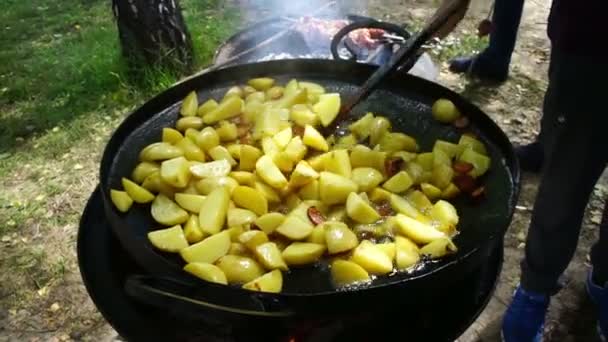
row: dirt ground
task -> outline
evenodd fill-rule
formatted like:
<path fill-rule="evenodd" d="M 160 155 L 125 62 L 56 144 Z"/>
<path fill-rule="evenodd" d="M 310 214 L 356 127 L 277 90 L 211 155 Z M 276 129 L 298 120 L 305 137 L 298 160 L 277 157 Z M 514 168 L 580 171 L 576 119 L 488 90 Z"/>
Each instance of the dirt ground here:
<path fill-rule="evenodd" d="M 109 341 L 120 340 L 116 333 L 97 312 L 81 282 L 76 259 L 75 245 L 78 223 L 76 219 L 53 232 L 41 234 L 35 221 L 20 232 L 0 236 L 0 341 Z M 529 142 L 536 136 L 548 64 L 549 46 L 545 31 L 550 0 L 527 0 L 509 81 L 497 88 L 487 88 L 448 73 L 445 62 L 439 62 L 441 70 L 438 82 L 465 95 L 489 114 L 509 135 L 515 144 Z M 608 190 L 607 180 L 605 176 L 597 186 L 586 215 L 578 250 L 564 277 L 564 289 L 553 299 L 546 327 L 546 341 L 593 341 L 594 317 L 593 311 L 584 291 L 583 281 L 588 268 L 588 252 L 596 236 L 603 202 Z M 513 221 L 505 239 L 505 260 L 499 284 L 492 300 L 483 314 L 459 341 L 498 341 L 501 317 L 519 280 L 519 262 L 522 257 L 525 238 L 538 182 L 538 176 L 525 174 L 523 179 L 521 196 Z M 394 22 L 420 22 L 430 14 L 434 0 L 369 0 L 341 1 L 342 8 Z M 85 160 L 74 161 L 65 172 L 73 172 L 79 180 L 72 185 L 80 195 L 77 199 L 54 196 L 48 214 L 50 219 L 54 210 L 64 210 L 74 215 L 81 212 L 88 196 L 96 184 L 95 176 L 78 174 L 78 170 L 96 170 L 103 144 L 112 131 L 104 129 L 99 132 L 100 140 L 93 146 L 94 152 Z M 487 12 L 478 11 L 460 26 L 454 37 L 472 36 L 476 22 Z M 27 184 L 24 180 L 16 176 L 2 183 L 8 191 L 20 192 Z M 23 256 L 20 252 L 25 245 L 34 243 L 46 250 L 46 254 Z M 245 0 L 246 11 L 254 10 L 258 19 L 269 14 L 263 5 Z M 40 274 L 38 266 L 52 260 L 57 266 Z M 24 267 L 29 272 L 11 272 L 16 264 Z M 108 116 L 114 126 L 118 124 L 117 118 Z M 50 161 L 48 167 L 55 167 L 60 161 Z"/>

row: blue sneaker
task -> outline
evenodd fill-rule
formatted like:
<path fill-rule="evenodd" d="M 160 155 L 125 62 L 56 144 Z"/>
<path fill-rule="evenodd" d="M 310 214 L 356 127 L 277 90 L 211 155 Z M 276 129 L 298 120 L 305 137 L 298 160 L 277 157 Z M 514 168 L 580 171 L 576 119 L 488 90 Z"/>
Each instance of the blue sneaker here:
<path fill-rule="evenodd" d="M 505 314 L 501 332 L 502 338 L 504 342 L 538 342 L 542 341 L 545 317 L 551 298 L 547 295 L 529 292 L 523 289 L 519 286 L 515 292 L 512 301 Z"/>
<path fill-rule="evenodd" d="M 606 342 L 606 338 L 608 335 L 608 283 L 601 287 L 594 283 L 592 279 L 592 271 L 590 271 L 586 283 L 587 291 L 589 295 L 593 302 L 597 305 L 599 314 L 598 333 L 600 337 L 601 341 Z"/>

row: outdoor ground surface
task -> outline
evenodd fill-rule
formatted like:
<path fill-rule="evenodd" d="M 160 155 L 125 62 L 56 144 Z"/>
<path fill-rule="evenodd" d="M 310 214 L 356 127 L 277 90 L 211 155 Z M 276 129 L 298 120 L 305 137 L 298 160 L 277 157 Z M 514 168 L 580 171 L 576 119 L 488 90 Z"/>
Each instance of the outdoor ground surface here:
<path fill-rule="evenodd" d="M 134 82 L 125 77 L 117 44 L 117 35 L 107 0 L 35 0 L 29 1 L 5 0 L 4 10 L 0 14 L 0 175 L 0 341 L 65 341 L 70 340 L 111 341 L 119 338 L 94 307 L 81 282 L 76 259 L 75 244 L 79 217 L 87 199 L 97 182 L 97 171 L 101 152 L 111 132 L 130 111 L 158 92 L 172 84 L 177 79 L 152 69 L 146 77 Z M 463 23 L 434 56 L 441 68 L 439 82 L 463 94 L 493 117 L 516 144 L 530 142 L 536 134 L 548 67 L 549 45 L 545 33 L 549 0 L 528 0 L 509 80 L 498 88 L 483 87 L 447 72 L 445 61 L 454 55 L 471 53 L 482 48 L 486 42 L 475 37 L 474 26 L 487 11 L 479 9 Z M 608 192 L 604 178 L 598 185 L 589 205 L 577 253 L 565 276 L 565 288 L 552 302 L 545 334 L 548 341 L 593 341 L 594 313 L 584 293 L 583 280 L 588 268 L 588 252 L 596 236 L 603 200 Z M 505 240 L 505 261 L 500 281 L 494 297 L 481 317 L 460 340 L 465 341 L 498 341 L 501 316 L 519 279 L 518 265 L 523 253 L 523 245 L 538 182 L 538 176 L 524 175 L 519 205 Z M 233 10 L 234 2 L 182 0 L 185 15 L 197 48 L 199 68 L 208 63 L 216 44 L 247 22 L 261 19 L 286 2 L 238 0 L 241 10 Z M 432 12 L 433 0 L 368 0 L 348 1 L 340 1 L 340 8 L 393 22 L 418 24 Z M 308 13 L 304 7 L 299 13 Z"/>

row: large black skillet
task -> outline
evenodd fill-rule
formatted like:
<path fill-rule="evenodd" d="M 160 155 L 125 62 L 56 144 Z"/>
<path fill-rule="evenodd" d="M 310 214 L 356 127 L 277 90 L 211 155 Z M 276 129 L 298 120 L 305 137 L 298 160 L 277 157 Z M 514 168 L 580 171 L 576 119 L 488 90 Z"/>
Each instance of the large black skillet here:
<path fill-rule="evenodd" d="M 112 205 L 109 195 L 110 188 L 120 188 L 120 177 L 128 176 L 138 161 L 138 153 L 145 146 L 160 139 L 162 127 L 174 126 L 182 99 L 192 90 L 196 90 L 201 100 L 211 97 L 219 99 L 230 86 L 241 84 L 251 77 L 270 76 L 282 81 L 293 78 L 318 82 L 329 91 L 349 95 L 370 76 L 376 67 L 349 62 L 321 60 L 284 60 L 236 66 L 203 74 L 176 85 L 152 99 L 126 118 L 117 129 L 106 146 L 101 163 L 100 180 L 105 212 L 114 232 L 124 247 L 151 276 L 134 278 L 126 285 L 129 293 L 146 300 L 180 306 L 186 310 L 199 307 L 202 311 L 222 312 L 229 315 L 275 317 L 329 313 L 341 313 L 387 305 L 396 296 L 418 302 L 438 291 L 449 290 L 450 283 L 487 261 L 490 246 L 494 240 L 503 236 L 510 223 L 519 188 L 519 176 L 518 165 L 507 137 L 492 120 L 476 107 L 457 94 L 439 85 L 402 73 L 392 75 L 363 103 L 357 107 L 353 115 L 369 111 L 389 117 L 395 131 L 401 131 L 417 137 L 421 150 L 430 150 L 436 138 L 456 142 L 461 133 L 452 127 L 435 122 L 430 116 L 430 107 L 437 98 L 450 98 L 472 121 L 470 130 L 486 143 L 492 160 L 491 171 L 484 177 L 487 193 L 486 199 L 477 205 L 463 199 L 455 202 L 461 217 L 460 234 L 454 239 L 460 250 L 451 256 L 412 272 L 376 278 L 368 287 L 337 291 L 332 286 L 325 264 L 299 269 L 294 268 L 284 278 L 284 285 L 282 294 L 256 293 L 233 287 L 207 283 L 192 277 L 181 270 L 183 264 L 179 257 L 163 254 L 153 249 L 146 236 L 149 231 L 160 228 L 152 219 L 148 207 L 135 205 L 127 214 L 120 214 Z"/>

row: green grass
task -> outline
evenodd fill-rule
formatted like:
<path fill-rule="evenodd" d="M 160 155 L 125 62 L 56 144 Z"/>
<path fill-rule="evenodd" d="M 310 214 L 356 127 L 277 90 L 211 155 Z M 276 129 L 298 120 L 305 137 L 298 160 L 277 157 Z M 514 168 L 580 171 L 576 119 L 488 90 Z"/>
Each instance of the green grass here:
<path fill-rule="evenodd" d="M 90 112 L 105 113 L 137 103 L 174 83 L 179 77 L 163 71 L 151 69 L 143 72 L 144 76 L 134 82 L 126 76 L 124 63 L 121 58 L 116 26 L 111 14 L 110 1 L 92 0 L 33 0 L 29 1 L 5 0 L 0 17 L 3 27 L 0 36 L 0 104 L 0 154 L 0 160 L 26 140 L 58 125 L 71 125 L 71 121 L 83 115 L 96 115 Z M 212 9 L 218 5 L 214 1 L 186 0 L 182 2 L 185 17 L 194 41 L 197 67 L 208 64 L 217 44 L 231 34 L 237 17 L 233 12 L 215 13 Z M 73 141 L 74 136 L 69 136 L 67 141 Z"/>
<path fill-rule="evenodd" d="M 132 109 L 176 82 L 181 76 L 152 66 L 141 70 L 136 78 L 129 73 L 121 56 L 117 30 L 112 14 L 109 0 L 5 0 L 1 11 L 0 54 L 0 222 L 10 222 L 0 226 L 0 236 L 7 232 L 27 226 L 32 219 L 44 221 L 48 226 L 60 226 L 78 219 L 78 210 L 64 210 L 50 218 L 43 217 L 54 210 L 46 200 L 35 200 L 41 194 L 47 199 L 79 191 L 72 183 L 82 177 L 95 178 L 97 173 L 97 161 L 90 161 L 92 155 L 97 158 L 111 132 Z M 210 63 L 217 45 L 237 29 L 239 18 L 234 10 L 220 8 L 218 0 L 181 0 L 183 14 L 191 34 L 195 51 L 195 71 Z M 85 164 L 84 170 L 80 173 L 72 168 L 77 163 Z"/>
<path fill-rule="evenodd" d="M 465 33 L 454 36 L 450 36 L 445 39 L 432 50 L 433 55 L 437 56 L 442 61 L 446 61 L 458 56 L 467 56 L 476 54 L 484 49 L 488 43 L 488 37 L 480 38 L 475 33 Z"/>

